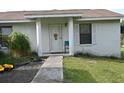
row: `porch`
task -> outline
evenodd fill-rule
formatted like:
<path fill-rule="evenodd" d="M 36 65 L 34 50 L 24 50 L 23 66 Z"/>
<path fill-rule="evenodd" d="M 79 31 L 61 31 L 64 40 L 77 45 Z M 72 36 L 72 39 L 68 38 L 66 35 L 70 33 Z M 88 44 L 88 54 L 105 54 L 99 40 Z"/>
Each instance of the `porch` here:
<path fill-rule="evenodd" d="M 74 55 L 74 21 L 72 17 L 68 17 L 70 18 L 58 18 L 58 20 L 55 18 L 46 18 L 44 19 L 40 18 L 36 19 L 36 36 L 37 48 L 37 52 L 39 56 L 44 56 L 57 55 L 61 55 L 65 56 Z"/>
<path fill-rule="evenodd" d="M 70 56 L 69 53 L 43 53 L 42 57 L 43 55 L 44 57 L 47 56 Z"/>

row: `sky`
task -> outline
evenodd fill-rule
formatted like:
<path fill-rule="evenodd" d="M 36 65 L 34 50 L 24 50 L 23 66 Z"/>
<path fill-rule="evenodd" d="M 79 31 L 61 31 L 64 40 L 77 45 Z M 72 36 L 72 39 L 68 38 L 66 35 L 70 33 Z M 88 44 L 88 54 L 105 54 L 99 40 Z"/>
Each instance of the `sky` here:
<path fill-rule="evenodd" d="M 117 12 L 124 13 L 124 0 L 0 0 L 0 11 L 15 11 L 30 10 L 44 10 L 59 9 L 109 9 Z"/>
<path fill-rule="evenodd" d="M 124 9 L 111 9 L 112 11 L 117 12 L 123 14 L 124 14 Z"/>

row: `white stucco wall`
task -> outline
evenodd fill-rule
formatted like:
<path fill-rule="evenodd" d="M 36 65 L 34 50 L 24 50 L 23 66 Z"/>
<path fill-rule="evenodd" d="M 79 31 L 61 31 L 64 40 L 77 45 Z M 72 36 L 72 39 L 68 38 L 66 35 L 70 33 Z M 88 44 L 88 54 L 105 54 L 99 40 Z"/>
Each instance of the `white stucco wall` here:
<path fill-rule="evenodd" d="M 75 53 L 78 52 L 89 53 L 94 55 L 103 56 L 113 56 L 120 57 L 120 22 L 119 20 L 117 21 L 107 21 L 93 22 L 89 22 L 92 23 L 92 44 L 87 45 L 83 44 L 81 44 L 83 45 L 79 44 L 79 34 L 78 25 L 76 26 L 75 37 Z"/>
<path fill-rule="evenodd" d="M 63 49 L 62 50 L 64 51 L 64 41 L 69 39 L 68 38 L 67 26 L 65 26 L 65 23 L 67 23 L 67 18 L 49 18 L 47 19 L 43 19 L 41 20 L 42 24 L 42 39 L 43 53 L 49 53 L 50 51 L 50 41 L 51 43 L 49 36 L 50 36 L 50 32 L 48 31 L 50 31 L 49 27 L 50 25 L 54 25 L 58 24 L 60 27 L 61 32 L 62 36 L 62 43 L 63 41 L 62 47 Z"/>
<path fill-rule="evenodd" d="M 79 44 L 80 40 L 79 42 L 79 22 L 74 22 L 74 51 L 75 53 L 80 52 L 89 53 L 100 56 L 115 56 L 119 57 L 120 55 L 120 21 L 118 20 L 116 21 L 100 21 L 96 22 L 94 21 L 88 23 L 92 23 L 92 44 L 88 45 L 83 45 Z M 42 37 L 43 53 L 45 53 L 49 52 L 50 41 L 49 38 L 49 30 L 48 26 L 51 24 L 60 24 L 61 26 L 62 33 L 63 47 L 63 52 L 64 50 L 64 41 L 67 40 L 68 40 L 68 34 L 67 27 L 68 27 L 66 23 L 67 23 L 67 19 L 65 18 L 53 18 L 49 19 L 43 19 L 42 22 Z M 35 23 L 16 23 L 18 24 L 13 24 L 13 30 L 19 32 L 26 33 L 24 34 L 28 35 L 30 43 L 31 43 L 31 47 L 33 51 L 36 51 L 36 30 Z"/>
<path fill-rule="evenodd" d="M 62 33 L 63 45 L 64 45 L 64 41 L 68 39 L 67 25 L 66 27 L 65 24 L 66 22 L 67 24 L 67 19 L 65 18 L 49 18 L 51 19 L 47 18 L 49 19 L 43 19 L 41 20 L 42 28 L 42 37 L 41 35 L 42 39 L 41 41 L 42 43 L 43 53 L 49 53 L 50 51 L 50 45 L 49 30 L 49 25 L 55 24 L 59 24 L 61 28 L 60 28 Z M 26 34 L 29 38 L 29 39 L 31 46 L 32 51 L 37 51 L 36 36 L 36 24 L 34 23 L 18 23 L 14 24 L 10 24 L 13 26 L 13 31 L 20 32 Z M 63 52 L 64 50 L 64 46 L 63 47 Z"/>
<path fill-rule="evenodd" d="M 36 51 L 36 30 L 35 23 L 15 23 L 17 24 L 12 24 L 13 26 L 13 31 L 19 32 L 23 33 L 29 37 L 29 43 L 30 41 L 32 51 Z"/>

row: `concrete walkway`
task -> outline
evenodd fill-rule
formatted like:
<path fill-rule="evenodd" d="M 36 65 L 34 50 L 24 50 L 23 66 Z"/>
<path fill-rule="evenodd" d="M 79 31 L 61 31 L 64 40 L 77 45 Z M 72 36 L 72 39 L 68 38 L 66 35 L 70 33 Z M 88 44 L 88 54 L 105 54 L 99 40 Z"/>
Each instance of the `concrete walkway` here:
<path fill-rule="evenodd" d="M 62 82 L 63 80 L 63 62 L 62 64 L 63 60 L 63 56 L 50 56 L 41 67 L 40 69 L 32 81 L 32 83 L 53 83 Z"/>

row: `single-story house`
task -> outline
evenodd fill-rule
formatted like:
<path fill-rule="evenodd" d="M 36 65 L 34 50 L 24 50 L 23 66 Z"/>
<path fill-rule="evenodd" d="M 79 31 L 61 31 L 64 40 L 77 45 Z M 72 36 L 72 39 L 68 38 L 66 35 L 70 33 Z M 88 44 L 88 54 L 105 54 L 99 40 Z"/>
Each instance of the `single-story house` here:
<path fill-rule="evenodd" d="M 0 32 L 2 36 L 7 35 L 8 35 L 13 31 L 21 32 L 26 34 L 28 36 L 32 51 L 33 51 L 37 52 L 39 56 L 52 55 L 73 55 L 76 53 L 81 53 L 79 52 L 94 54 L 92 55 L 105 56 L 111 56 L 120 57 L 120 20 L 123 16 L 122 14 L 116 13 L 109 10 L 103 9 L 73 9 L 69 10 L 54 10 L 34 11 L 16 11 L 4 12 L 0 12 Z M 4 41 L 1 37 L 0 40 L 0 46 L 4 48 L 5 46 Z"/>

